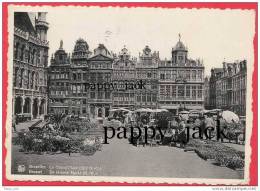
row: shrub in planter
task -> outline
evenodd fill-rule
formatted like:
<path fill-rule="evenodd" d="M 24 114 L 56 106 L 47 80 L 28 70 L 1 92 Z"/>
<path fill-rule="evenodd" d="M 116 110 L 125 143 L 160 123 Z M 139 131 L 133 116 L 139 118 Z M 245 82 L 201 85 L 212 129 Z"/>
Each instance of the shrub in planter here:
<path fill-rule="evenodd" d="M 81 148 L 83 144 L 82 140 L 80 139 L 76 139 L 78 140 L 71 140 L 67 143 L 69 144 L 66 151 L 67 152 L 69 151 L 73 153 L 77 153 L 81 152 Z"/>
<path fill-rule="evenodd" d="M 18 132 L 16 137 L 13 137 L 12 139 L 12 143 L 15 145 L 22 145 L 23 144 L 23 140 L 25 135 L 25 132 Z"/>
<path fill-rule="evenodd" d="M 201 157 L 202 155 L 204 159 L 215 159 L 215 155 L 216 155 L 214 151 L 210 149 L 204 148 L 200 148 L 202 149 L 197 149 L 200 154 Z"/>
<path fill-rule="evenodd" d="M 237 156 L 232 156 L 234 157 L 231 157 L 227 160 L 226 165 L 228 167 L 234 169 L 240 169 L 244 168 L 244 160 L 241 158 Z"/>
<path fill-rule="evenodd" d="M 244 166 L 244 160 L 240 157 L 235 155 L 229 154 L 225 153 L 227 154 L 218 154 L 216 157 L 216 162 L 227 167 L 234 169 L 239 168 L 243 168 Z"/>
<path fill-rule="evenodd" d="M 85 145 L 81 146 L 80 150 L 81 148 L 81 153 L 84 155 L 90 156 L 95 154 L 94 153 L 96 152 L 96 149 L 94 145 L 92 146 L 88 145 Z"/>
<path fill-rule="evenodd" d="M 226 166 L 226 159 L 224 155 L 220 153 L 217 153 L 215 159 L 216 163 L 220 164 L 218 165 Z"/>
<path fill-rule="evenodd" d="M 229 129 L 226 133 L 226 137 L 230 140 L 236 140 L 237 136 L 237 135 L 234 131 L 230 130 Z"/>

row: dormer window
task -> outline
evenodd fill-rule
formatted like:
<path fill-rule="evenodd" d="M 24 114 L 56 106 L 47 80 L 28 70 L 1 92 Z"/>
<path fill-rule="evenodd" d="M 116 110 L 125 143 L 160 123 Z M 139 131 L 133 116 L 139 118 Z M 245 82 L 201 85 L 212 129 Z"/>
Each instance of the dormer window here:
<path fill-rule="evenodd" d="M 183 60 L 183 56 L 178 56 L 178 60 L 182 61 Z"/>

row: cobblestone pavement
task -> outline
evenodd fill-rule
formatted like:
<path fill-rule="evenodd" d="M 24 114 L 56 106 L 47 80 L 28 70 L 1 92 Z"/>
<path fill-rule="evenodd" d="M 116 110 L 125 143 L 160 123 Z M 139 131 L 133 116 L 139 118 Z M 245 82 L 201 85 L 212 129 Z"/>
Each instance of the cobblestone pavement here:
<path fill-rule="evenodd" d="M 98 175 L 107 176 L 127 176 L 131 177 L 135 176 L 142 177 L 162 177 L 185 178 L 217 178 L 234 179 L 241 178 L 242 175 L 238 172 L 225 167 L 216 166 L 198 157 L 195 153 L 189 152 L 185 152 L 181 149 L 173 147 L 164 146 L 154 147 L 136 147 L 129 144 L 126 140 L 122 139 L 120 140 L 116 138 L 110 141 L 110 144 L 104 145 L 103 144 L 102 151 L 98 151 L 92 156 L 84 156 L 74 152 L 71 156 L 65 153 L 52 155 L 48 154 L 41 155 L 33 154 L 26 154 L 18 151 L 20 147 L 18 146 L 13 146 L 12 172 L 16 172 L 17 168 L 17 165 L 40 165 L 53 166 L 57 165 L 62 166 L 85 166 L 97 167 L 101 169 Z"/>

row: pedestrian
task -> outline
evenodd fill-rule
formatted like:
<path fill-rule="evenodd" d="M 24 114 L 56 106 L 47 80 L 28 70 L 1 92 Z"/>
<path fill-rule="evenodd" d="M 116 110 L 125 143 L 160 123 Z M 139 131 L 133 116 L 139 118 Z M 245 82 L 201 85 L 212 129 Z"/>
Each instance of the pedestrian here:
<path fill-rule="evenodd" d="M 203 137 L 202 124 L 202 120 L 198 117 L 197 117 L 194 122 L 194 129 L 197 129 L 195 128 L 199 129 L 200 133 L 200 137 L 198 138 L 202 139 Z"/>
<path fill-rule="evenodd" d="M 19 118 L 17 114 L 15 114 L 15 124 L 17 125 L 19 122 Z"/>
<path fill-rule="evenodd" d="M 179 124 L 178 137 L 178 141 L 180 144 L 180 148 L 185 148 L 185 145 L 187 141 L 185 130 L 186 127 L 184 126 L 186 126 L 184 120 L 182 120 L 182 122 L 181 120 Z"/>
<path fill-rule="evenodd" d="M 226 122 L 223 118 L 221 114 L 218 115 L 217 124 L 217 128 L 219 128 L 220 132 L 224 132 L 224 130 L 225 130 L 227 126 L 226 127 Z M 222 142 L 224 142 L 224 138 L 222 134 L 220 134 L 221 143 Z"/>
<path fill-rule="evenodd" d="M 211 131 L 214 131 L 215 129 L 215 123 L 211 115 L 209 115 L 209 116 L 205 118 L 205 129 L 206 127 L 205 131 L 208 130 L 209 131 L 208 134 L 209 133 L 207 138 L 210 139 L 211 139 Z M 206 133 L 208 132 L 204 132 Z"/>

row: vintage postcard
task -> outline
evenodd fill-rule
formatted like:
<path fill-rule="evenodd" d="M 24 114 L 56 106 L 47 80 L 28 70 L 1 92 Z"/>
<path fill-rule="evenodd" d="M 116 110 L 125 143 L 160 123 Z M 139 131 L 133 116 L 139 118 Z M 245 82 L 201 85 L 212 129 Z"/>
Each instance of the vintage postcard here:
<path fill-rule="evenodd" d="M 65 5 L 34 5 L 16 3 L 6 6 L 7 17 L 3 18 L 7 24 L 6 35 L 7 62 L 5 63 L 7 74 L 5 135 L 4 146 L 6 152 L 4 160 L 5 176 L 8 181 L 35 181 L 47 183 L 51 181 L 76 182 L 93 182 L 193 184 L 220 185 L 249 185 L 252 165 L 251 156 L 257 151 L 252 149 L 252 138 L 254 125 L 253 120 L 257 109 L 252 102 L 257 100 L 253 87 L 257 87 L 256 57 L 255 27 L 256 9 L 251 8 L 197 8 L 129 6 Z"/>

